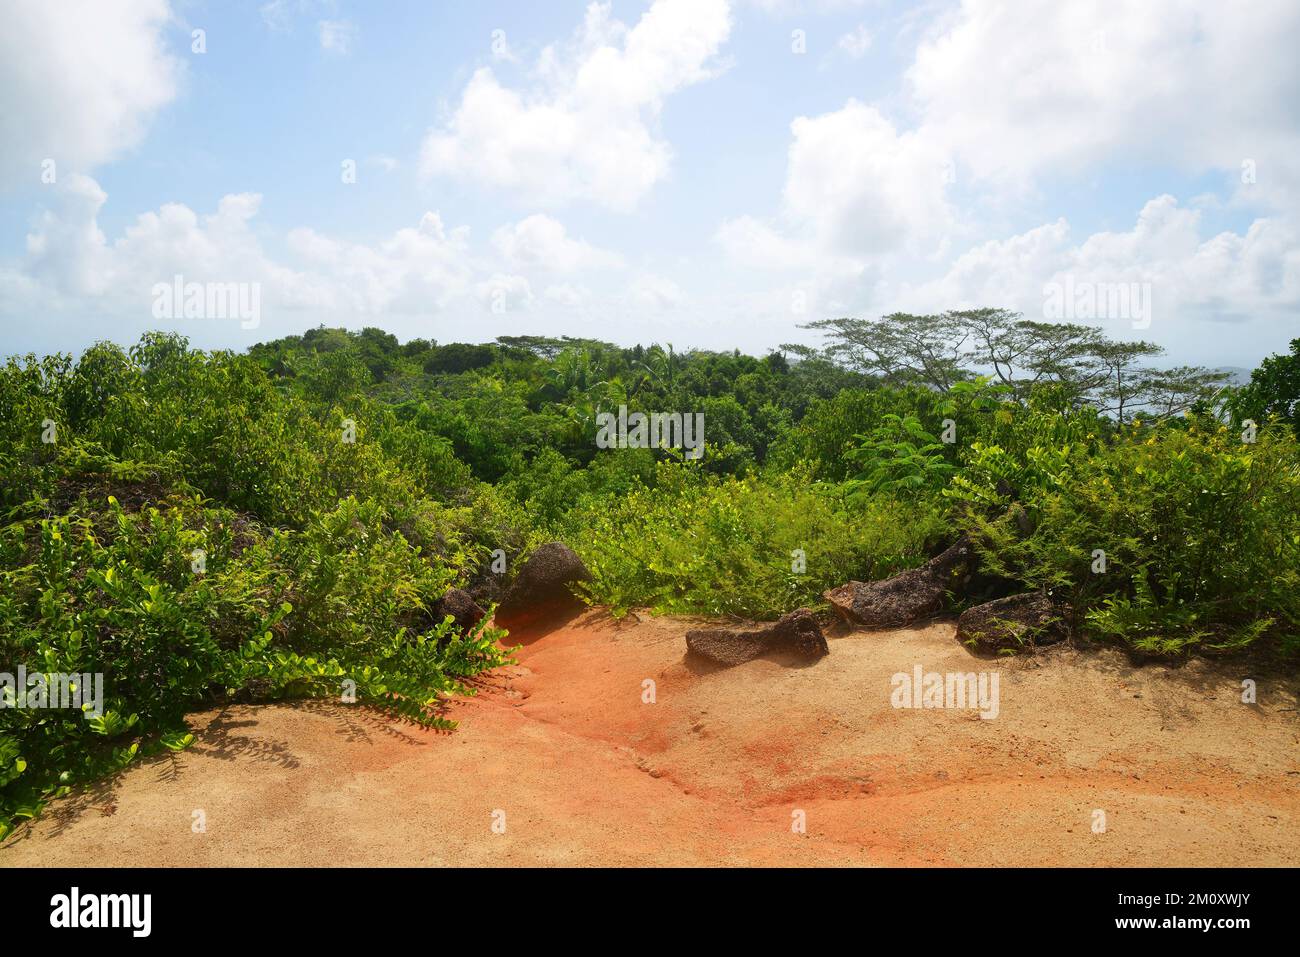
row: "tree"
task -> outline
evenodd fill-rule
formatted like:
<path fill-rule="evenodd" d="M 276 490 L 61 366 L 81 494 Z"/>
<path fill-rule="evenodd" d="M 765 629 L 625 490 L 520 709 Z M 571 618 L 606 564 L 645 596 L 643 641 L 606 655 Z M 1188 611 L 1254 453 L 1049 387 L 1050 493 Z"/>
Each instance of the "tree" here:
<path fill-rule="evenodd" d="M 1094 348 L 1091 358 L 1095 359 L 1090 382 L 1089 395 L 1103 412 L 1113 413 L 1121 425 L 1125 420 L 1125 412 L 1145 405 L 1144 399 L 1150 391 L 1152 370 L 1140 365 L 1140 361 L 1164 353 L 1160 347 L 1148 342 L 1115 342 L 1107 341 Z"/>
<path fill-rule="evenodd" d="M 431 350 L 424 364 L 424 371 L 431 374 L 440 373 L 458 373 L 491 365 L 497 357 L 497 348 L 491 345 L 452 343 Z"/>
<path fill-rule="evenodd" d="M 852 369 L 873 374 L 892 385 L 924 384 L 945 391 L 956 382 L 971 376 L 964 367 L 965 345 L 971 334 L 953 314 L 919 316 L 905 313 L 895 313 L 876 320 L 865 320 L 848 317 L 816 321 L 801 327 L 822 331 L 830 341 L 823 354 Z M 782 346 L 788 351 L 800 352 L 797 346 Z"/>
<path fill-rule="evenodd" d="M 1206 402 L 1223 389 L 1229 377 L 1229 373 L 1213 371 L 1198 367 L 1181 366 L 1170 369 L 1154 370 L 1148 375 L 1144 398 L 1148 409 L 1156 417 L 1169 418 L 1194 408 Z"/>
<path fill-rule="evenodd" d="M 889 385 L 924 385 L 942 392 L 984 373 L 1023 400 L 1031 392 L 1050 386 L 1073 404 L 1087 402 L 1123 421 L 1141 409 L 1167 418 L 1210 398 L 1228 376 L 1198 367 L 1152 368 L 1147 361 L 1164 353 L 1159 346 L 1146 341 L 1119 342 L 1108 339 L 1099 328 L 1080 324 L 1029 321 L 1006 309 L 985 308 L 922 316 L 897 313 L 875 320 L 848 318 L 818 321 L 803 327 L 823 331 L 830 343 L 819 352 L 804 346 L 783 346 L 806 362 L 818 356 L 875 375 Z"/>
<path fill-rule="evenodd" d="M 962 324 L 969 333 L 969 356 L 976 364 L 991 368 L 994 377 L 1005 384 L 1012 385 L 1016 377 L 1017 369 L 1032 363 L 1031 357 L 1037 341 L 1030 330 L 1025 329 L 1017 314 L 1001 309 L 980 309 L 948 314 L 956 321 Z"/>
<path fill-rule="evenodd" d="M 642 377 L 641 382 L 651 381 L 660 388 L 666 396 L 671 394 L 677 382 L 677 373 L 682 363 L 682 357 L 675 353 L 673 345 L 669 342 L 666 350 L 656 343 L 646 351 L 644 360 L 637 365 Z"/>
<path fill-rule="evenodd" d="M 545 373 L 546 381 L 553 387 L 560 398 L 565 398 L 572 392 L 587 393 L 596 386 L 603 386 L 607 378 L 599 363 L 587 348 L 568 348 L 559 355 Z"/>
<path fill-rule="evenodd" d="M 763 362 L 771 373 L 778 375 L 785 375 L 789 373 L 790 369 L 789 364 L 784 354 L 778 351 L 771 351 L 764 357 Z"/>
<path fill-rule="evenodd" d="M 1250 383 L 1240 389 L 1231 401 L 1231 409 L 1237 422 L 1248 417 L 1261 422 L 1274 414 L 1284 421 L 1295 423 L 1300 430 L 1300 338 L 1291 340 L 1290 353 L 1267 357 L 1252 373 Z"/>

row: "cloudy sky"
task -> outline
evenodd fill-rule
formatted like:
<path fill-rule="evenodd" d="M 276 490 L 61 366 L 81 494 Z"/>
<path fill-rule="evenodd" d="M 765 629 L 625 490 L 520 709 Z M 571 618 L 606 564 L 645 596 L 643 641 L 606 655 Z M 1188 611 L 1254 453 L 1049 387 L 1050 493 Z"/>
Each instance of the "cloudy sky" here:
<path fill-rule="evenodd" d="M 1195 0 L 889 3 L 882 0 L 616 0 L 612 3 L 307 0 L 0 0 L 0 354 L 81 349 L 100 338 L 130 344 L 147 328 L 178 328 L 200 346 L 240 347 L 326 322 L 446 341 L 484 341 L 503 334 L 560 334 L 762 352 L 782 342 L 817 340 L 797 325 L 817 318 L 1000 305 L 1042 320 L 1048 287 L 1135 283 L 1152 297 L 1148 328 L 1116 315 L 1101 322 L 1113 336 L 1156 340 L 1176 362 L 1250 366 L 1300 333 L 1300 3 L 1260 0 L 1245 5 Z M 184 282 L 258 284 L 260 324 L 220 318 L 156 319 L 156 284 Z"/>

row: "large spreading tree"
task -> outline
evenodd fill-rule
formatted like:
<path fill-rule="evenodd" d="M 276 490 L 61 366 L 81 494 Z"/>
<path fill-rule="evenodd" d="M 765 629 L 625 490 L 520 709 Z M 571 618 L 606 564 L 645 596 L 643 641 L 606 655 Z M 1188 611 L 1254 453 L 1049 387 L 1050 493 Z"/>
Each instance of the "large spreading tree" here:
<path fill-rule="evenodd" d="M 1034 322 L 1008 310 L 986 308 L 927 315 L 895 313 L 876 319 L 840 318 L 815 321 L 802 327 L 820 331 L 827 339 L 821 350 L 791 344 L 783 347 L 801 358 L 821 357 L 891 385 L 921 385 L 945 392 L 958 382 L 982 375 L 1022 396 L 1041 386 L 1054 386 L 1076 403 L 1090 403 L 1122 422 L 1141 415 L 1169 418 L 1210 399 L 1229 378 L 1228 374 L 1199 367 L 1158 368 L 1149 363 L 1165 351 L 1158 345 L 1144 341 L 1115 341 L 1094 326 L 1071 323 Z M 1280 366 L 1269 381 L 1290 381 Z"/>

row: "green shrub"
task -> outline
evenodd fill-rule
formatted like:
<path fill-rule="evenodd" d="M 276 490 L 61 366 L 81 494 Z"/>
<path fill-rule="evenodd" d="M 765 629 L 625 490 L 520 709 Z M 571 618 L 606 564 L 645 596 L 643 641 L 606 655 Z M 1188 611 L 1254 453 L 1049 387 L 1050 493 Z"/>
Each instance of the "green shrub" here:
<path fill-rule="evenodd" d="M 339 695 L 345 678 L 354 682 L 357 699 L 427 724 L 443 725 L 441 698 L 466 691 L 463 679 L 504 661 L 496 630 L 461 636 L 427 611 L 452 584 L 463 583 L 484 563 L 491 548 L 526 541 L 527 532 L 505 498 L 480 490 L 446 440 L 413 427 L 354 391 L 305 398 L 276 387 L 260 364 L 249 357 L 191 352 L 179 337 L 150 335 L 128 353 L 109 345 L 94 346 L 76 365 L 66 358 L 9 360 L 0 378 L 0 672 L 104 675 L 104 712 L 93 717 L 71 709 L 0 708 L 0 835 L 66 788 L 121 767 L 149 748 L 185 746 L 185 713 L 226 700 Z M 355 423 L 355 441 L 345 441 L 344 418 Z"/>
<path fill-rule="evenodd" d="M 814 485 L 806 476 L 781 474 L 743 478 L 709 476 L 696 464 L 662 463 L 653 489 L 640 486 L 626 494 L 593 497 L 567 515 L 565 536 L 593 572 L 588 596 L 621 612 L 638 605 L 665 612 L 773 618 L 800 605 L 819 602 L 821 591 L 852 578 L 874 579 L 924 561 L 928 545 L 943 534 L 937 512 L 884 497 L 851 506 L 836 489 Z M 796 571 L 796 549 L 804 552 L 805 571 Z"/>
<path fill-rule="evenodd" d="M 104 714 L 92 720 L 75 710 L 0 709 L 0 755 L 8 755 L 0 786 L 0 831 L 32 813 L 52 794 L 131 760 L 144 740 L 175 742 L 185 737 L 184 715 L 195 708 L 242 694 L 260 699 L 307 695 L 338 696 L 343 678 L 355 680 L 357 698 L 427 724 L 446 725 L 437 705 L 442 695 L 465 691 L 460 680 L 505 660 L 492 632 L 458 636 L 424 611 L 453 580 L 455 568 L 429 561 L 398 532 L 384 530 L 380 507 L 348 499 L 301 531 L 261 529 L 230 510 L 203 507 L 198 499 L 178 497 L 169 504 L 129 512 L 112 497 L 103 509 L 75 507 L 62 516 L 15 521 L 0 529 L 0 660 L 12 674 L 20 663 L 31 673 L 100 673 L 105 684 Z"/>
<path fill-rule="evenodd" d="M 882 424 L 868 434 L 853 436 L 860 443 L 846 453 L 846 458 L 860 465 L 862 472 L 845 483 L 845 489 L 855 496 L 865 493 L 871 494 L 886 491 L 896 494 L 914 494 L 937 493 L 958 469 L 945 458 L 944 443 L 936 436 L 926 431 L 919 419 L 911 415 L 903 417 L 890 413 L 884 416 Z"/>
<path fill-rule="evenodd" d="M 1242 647 L 1268 633 L 1293 646 L 1300 623 L 1300 463 L 1294 435 L 1285 429 L 1262 430 L 1255 444 L 1244 444 L 1235 432 L 1166 426 L 1129 428 L 1112 446 L 1032 446 L 1012 462 L 1001 448 L 978 451 L 967 489 L 989 496 L 989 473 L 1018 476 L 1020 495 L 1035 528 L 1023 541 L 1008 518 L 985 520 L 976 510 L 972 528 L 985 540 L 989 566 L 1031 586 L 1051 588 L 1072 601 L 1080 623 L 1093 632 L 1149 652 L 1177 654 L 1198 646 L 1219 650 Z"/>

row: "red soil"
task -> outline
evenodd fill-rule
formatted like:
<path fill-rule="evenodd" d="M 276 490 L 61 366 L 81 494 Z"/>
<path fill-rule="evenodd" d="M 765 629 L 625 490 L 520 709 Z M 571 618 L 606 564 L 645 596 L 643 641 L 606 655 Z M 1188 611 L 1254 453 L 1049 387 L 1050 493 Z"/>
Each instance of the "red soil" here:
<path fill-rule="evenodd" d="M 831 654 L 810 666 L 766 659 L 719 671 L 684 661 L 684 619 L 613 619 L 596 610 L 522 648 L 516 665 L 484 677 L 478 697 L 451 703 L 458 730 L 440 734 L 393 721 L 360 707 L 329 703 L 235 707 L 196 717 L 197 741 L 186 753 L 145 761 L 106 785 L 58 802 L 0 849 L 0 865 L 810 865 L 1300 865 L 1300 737 L 1296 694 L 1279 681 L 1259 680 L 1258 705 L 1241 704 L 1241 666 L 1134 667 L 1118 653 L 1051 649 L 1041 656 L 991 661 L 974 658 L 953 639 L 953 624 L 831 637 Z M 890 705 L 891 677 L 920 663 L 929 672 L 999 671 L 1000 714 L 983 721 L 971 710 L 899 710 Z M 655 704 L 643 703 L 643 680 L 655 681 Z M 192 832 L 193 811 L 203 810 L 207 832 Z M 504 811 L 505 833 L 493 832 L 494 811 Z M 1105 811 L 1105 832 L 1092 830 L 1096 810 Z M 807 833 L 791 830 L 802 810 Z"/>

